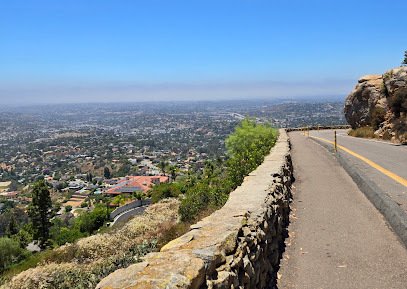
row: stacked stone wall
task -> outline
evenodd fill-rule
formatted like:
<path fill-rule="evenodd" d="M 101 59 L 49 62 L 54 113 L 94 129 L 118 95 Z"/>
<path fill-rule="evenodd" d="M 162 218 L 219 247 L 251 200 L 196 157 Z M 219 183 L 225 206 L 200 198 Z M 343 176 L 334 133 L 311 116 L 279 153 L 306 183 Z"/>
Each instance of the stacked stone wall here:
<path fill-rule="evenodd" d="M 290 152 L 289 140 L 285 130 L 280 130 L 280 136 L 275 146 L 259 167 L 246 177 L 242 185 L 232 192 L 225 206 L 191 227 L 190 231 L 169 243 L 158 252 L 148 254 L 142 262 L 114 272 L 99 283 L 97 288 L 135 288 L 139 289 L 160 288 L 238 288 L 252 289 L 274 288 L 276 281 L 278 269 L 289 219 L 291 195 L 291 185 L 293 181 L 293 171 Z"/>

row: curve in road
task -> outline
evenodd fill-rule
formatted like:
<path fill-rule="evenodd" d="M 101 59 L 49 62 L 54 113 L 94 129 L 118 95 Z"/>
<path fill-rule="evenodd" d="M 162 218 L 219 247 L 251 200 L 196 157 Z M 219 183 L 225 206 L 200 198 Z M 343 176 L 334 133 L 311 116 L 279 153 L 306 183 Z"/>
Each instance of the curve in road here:
<path fill-rule="evenodd" d="M 407 179 L 404 178 L 398 175 L 391 171 L 384 168 L 378 164 L 363 156 L 341 145 L 337 144 L 338 148 L 361 160 L 367 164 L 395 181 L 407 187 Z M 309 136 L 312 138 L 318 139 L 320 140 L 331 144 L 334 145 L 334 142 L 327 139 L 315 136 Z"/>
<path fill-rule="evenodd" d="M 295 179 L 296 177 L 292 209 L 291 223 L 289 227 L 289 237 L 286 241 L 287 246 L 280 266 L 278 288 L 285 289 L 297 288 L 302 289 L 333 289 L 356 288 L 360 289 L 383 288 L 404 289 L 407 282 L 407 251 L 381 215 L 369 201 L 338 162 L 336 157 L 310 138 L 306 138 L 299 133 L 290 133 Z"/>

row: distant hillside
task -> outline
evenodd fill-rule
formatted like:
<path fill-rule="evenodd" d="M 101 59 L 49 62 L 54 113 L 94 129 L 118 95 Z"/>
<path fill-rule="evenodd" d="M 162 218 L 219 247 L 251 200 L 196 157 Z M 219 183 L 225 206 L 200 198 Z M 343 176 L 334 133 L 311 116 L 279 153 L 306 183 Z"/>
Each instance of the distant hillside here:
<path fill-rule="evenodd" d="M 397 143 L 407 143 L 407 67 L 400 67 L 389 70 L 382 75 L 368 75 L 360 78 L 357 85 L 347 98 L 345 104 L 344 111 L 346 119 L 355 131 L 360 128 L 372 130 L 372 136 L 383 139 L 390 140 Z"/>

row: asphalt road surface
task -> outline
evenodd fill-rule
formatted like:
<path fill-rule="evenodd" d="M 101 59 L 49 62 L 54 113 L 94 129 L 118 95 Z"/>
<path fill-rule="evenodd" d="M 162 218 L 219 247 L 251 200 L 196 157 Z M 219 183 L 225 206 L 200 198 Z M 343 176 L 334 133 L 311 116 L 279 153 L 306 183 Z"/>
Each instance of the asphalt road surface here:
<path fill-rule="evenodd" d="M 370 160 L 387 170 L 407 180 L 407 146 L 396 146 L 390 143 L 373 140 L 351 137 L 346 134 L 347 130 L 337 130 L 337 143 Z M 373 182 L 386 194 L 398 204 L 402 208 L 407 212 L 407 187 L 403 185 L 352 155 L 345 153 L 344 155 L 351 164 L 362 174 L 368 178 Z M 323 130 L 321 131 L 310 131 L 310 136 L 320 137 L 332 141 L 334 140 L 334 130 Z"/>
<path fill-rule="evenodd" d="M 330 152 L 310 138 L 305 137 L 298 132 L 292 132 L 290 136 L 292 144 L 292 157 L 296 179 L 293 195 L 292 214 L 290 218 L 289 235 L 278 275 L 278 288 L 329 289 L 342 288 L 373 289 L 392 288 L 403 289 L 407 288 L 407 250 L 387 224 L 383 217 L 368 200 Z M 344 144 L 345 136 L 338 139 Z M 379 156 L 374 160 L 379 161 L 383 157 Z M 390 169 L 397 168 L 388 163 Z M 369 157 L 375 157 L 374 150 Z M 401 148 L 395 147 L 396 152 Z"/>

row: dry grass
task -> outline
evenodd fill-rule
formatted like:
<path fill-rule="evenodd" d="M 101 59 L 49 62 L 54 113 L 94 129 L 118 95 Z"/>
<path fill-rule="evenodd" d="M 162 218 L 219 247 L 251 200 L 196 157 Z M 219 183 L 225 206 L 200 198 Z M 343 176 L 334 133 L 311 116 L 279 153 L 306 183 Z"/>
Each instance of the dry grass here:
<path fill-rule="evenodd" d="M 93 288 L 101 279 L 117 269 L 122 268 L 139 261 L 139 257 L 155 249 L 156 240 L 161 239 L 174 227 L 178 220 L 178 213 L 179 201 L 174 199 L 167 199 L 149 207 L 143 215 L 136 217 L 119 229 L 106 233 L 94 235 L 80 240 L 73 244 L 68 244 L 56 249 L 40 264 L 36 267 L 22 272 L 3 285 L 0 289 L 57 288 Z"/>
<path fill-rule="evenodd" d="M 364 126 L 366 127 L 362 127 L 350 130 L 348 134 L 351 136 L 355 137 L 364 138 L 375 138 L 374 131 L 374 129 L 373 128 L 369 126 Z"/>

